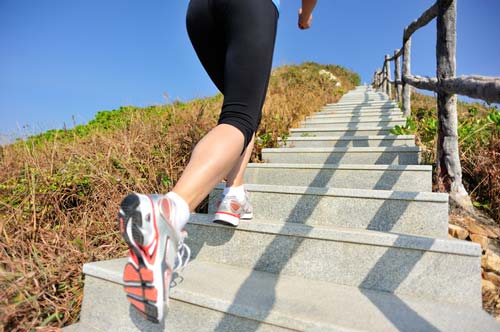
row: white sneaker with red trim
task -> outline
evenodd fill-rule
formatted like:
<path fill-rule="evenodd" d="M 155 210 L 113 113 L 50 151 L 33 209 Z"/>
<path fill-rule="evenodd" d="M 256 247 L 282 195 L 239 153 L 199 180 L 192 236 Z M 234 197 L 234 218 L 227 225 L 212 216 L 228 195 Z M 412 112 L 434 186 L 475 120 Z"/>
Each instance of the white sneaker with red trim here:
<path fill-rule="evenodd" d="M 164 195 L 144 195 L 135 193 L 127 196 L 121 203 L 118 218 L 120 231 L 130 250 L 129 260 L 125 267 L 123 277 L 125 290 L 128 300 L 141 316 L 153 322 L 158 323 L 164 318 L 164 302 L 168 300 L 170 284 L 173 273 L 187 264 L 190 257 L 190 250 L 184 243 L 187 233 L 181 230 L 172 216 L 176 215 L 176 207 L 173 201 Z"/>
<path fill-rule="evenodd" d="M 213 222 L 236 227 L 239 223 L 240 219 L 253 219 L 253 208 L 249 201 L 247 192 L 245 190 L 245 197 L 243 201 L 238 200 L 237 196 L 228 196 L 230 195 L 222 196 L 217 205 L 217 210 L 214 216 Z"/>

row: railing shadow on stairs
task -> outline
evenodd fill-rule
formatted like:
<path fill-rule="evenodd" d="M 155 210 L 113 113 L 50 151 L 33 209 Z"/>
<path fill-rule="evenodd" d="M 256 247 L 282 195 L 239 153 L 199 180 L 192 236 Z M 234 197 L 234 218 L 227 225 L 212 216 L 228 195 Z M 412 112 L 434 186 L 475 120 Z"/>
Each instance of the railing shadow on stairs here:
<path fill-rule="evenodd" d="M 270 261 L 278 262 L 274 272 L 275 282 L 266 284 L 267 289 L 263 292 L 269 295 L 267 299 L 271 298 L 271 301 L 263 302 L 265 306 L 260 306 L 262 320 L 267 317 L 273 308 L 276 293 L 275 288 L 281 273 L 288 261 L 300 248 L 306 237 L 294 237 L 285 242 L 277 235 L 267 247 L 254 266 L 250 275 L 240 287 L 231 306 L 241 303 L 248 292 L 254 289 L 257 277 L 255 276 L 261 265 L 266 264 Z M 402 317 L 427 327 L 429 331 L 437 331 L 435 327 L 394 294 L 392 301 L 397 303 L 400 309 L 397 313 L 387 307 L 387 303 L 382 303 L 376 295 L 377 291 L 362 288 L 371 286 L 385 276 L 380 273 L 389 262 L 393 262 L 394 252 L 389 247 L 373 266 L 359 286 L 362 293 L 367 298 L 397 327 Z M 282 228 L 283 231 L 289 222 L 297 222 L 296 214 L 300 215 L 306 221 L 320 201 L 319 197 L 310 196 L 305 193 L 299 200 L 289 215 Z M 399 283 L 403 282 L 406 277 L 422 257 L 424 251 L 416 251 L 410 262 L 397 267 Z M 164 331 L 165 325 L 158 325 L 144 324 L 143 320 L 132 309 L 129 314 L 133 322 L 140 331 L 156 332 Z M 215 331 L 228 331 L 234 326 L 230 313 L 232 312 L 231 307 L 226 311 L 230 314 L 225 316 L 219 322 Z M 390 203 L 386 201 L 379 209 L 369 224 L 368 229 L 376 228 L 380 223 L 380 217 L 384 215 L 383 211 L 390 208 Z M 398 214 L 390 214 L 390 219 L 385 218 L 386 223 L 383 230 L 390 232 L 394 224 L 406 210 L 402 208 Z M 321 178 L 319 174 L 310 182 L 309 187 L 323 188 L 328 181 Z M 388 186 L 382 184 L 387 180 L 386 175 L 391 178 L 393 182 L 397 182 L 397 178 L 385 171 L 383 175 L 379 178 L 374 188 Z M 332 156 L 323 164 L 329 164 L 333 160 L 338 163 L 342 158 Z M 309 209 L 309 216 L 304 216 L 303 207 L 307 203 Z M 255 331 L 259 329 L 261 322 L 255 321 L 254 329 L 245 331 Z M 227 243 L 236 230 L 229 228 L 230 234 L 226 239 Z M 429 240 L 424 247 L 431 248 L 434 241 Z M 210 243 L 210 245 L 224 245 L 220 243 Z M 398 246 L 398 237 L 393 244 Z M 279 259 L 275 258 L 278 253 L 282 255 Z M 194 257 L 196 253 L 201 248 L 195 248 Z M 334 146 L 339 147 L 340 141 Z M 397 289 L 398 283 L 392 288 Z M 177 282 L 182 283 L 182 278 Z M 418 193 L 414 193 L 415 198 Z M 401 171 L 398 176 L 402 175 Z"/>
<path fill-rule="evenodd" d="M 384 277 L 384 273 L 380 273 L 382 268 L 387 266 L 388 262 L 393 261 L 394 256 L 393 249 L 389 248 L 372 268 L 359 286 L 363 294 L 397 327 L 403 317 L 428 328 L 428 331 L 438 331 L 438 329 L 422 317 L 402 300 L 395 296 L 393 301 L 397 301 L 401 311 L 395 312 L 384 304 L 379 302 L 374 290 L 362 288 L 369 287 Z M 260 307 L 263 314 L 259 319 L 264 320 L 273 308 L 275 297 L 275 287 L 281 272 L 287 263 L 289 258 L 297 252 L 305 238 L 295 238 L 286 243 L 277 235 L 272 242 L 266 247 L 265 251 L 253 268 L 253 271 L 259 271 L 261 265 L 267 264 L 272 259 L 280 264 L 276 266 L 274 284 L 268 283 L 263 293 L 272 294 L 272 301 L 264 301 L 265 305 Z M 320 201 L 320 197 L 311 200 L 310 196 L 306 194 L 301 197 L 285 222 L 282 231 L 286 226 L 288 222 L 295 222 L 294 215 L 300 211 L 307 202 L 311 213 Z M 239 289 L 232 303 L 241 303 L 248 292 L 254 289 L 256 282 L 255 272 L 252 272 Z M 399 284 L 403 281 L 423 255 L 423 251 L 415 251 L 414 259 L 398 267 Z M 234 324 L 227 314 L 219 323 L 215 331 L 229 331 Z M 386 212 L 388 202 L 386 201 L 372 220 L 367 229 L 371 229 L 376 224 L 380 224 L 380 219 Z M 401 209 L 399 214 L 389 214 L 392 218 L 386 221 L 384 230 L 390 232 L 393 226 L 406 209 Z M 312 187 L 322 187 L 325 181 L 316 176 L 308 186 Z M 342 158 L 332 155 L 332 160 L 328 160 L 324 165 L 333 163 L 338 164 Z M 254 330 L 246 330 L 246 332 L 257 331 L 262 323 L 256 322 Z M 429 238 L 427 249 L 431 248 L 434 241 Z M 384 181 L 383 175 L 375 187 Z M 284 255 L 279 259 L 275 259 L 276 255 Z M 415 198 L 419 193 L 414 193 Z M 232 312 L 231 307 L 227 312 Z M 398 239 L 394 244 L 398 245 Z M 398 287 L 394 285 L 394 290 Z"/>

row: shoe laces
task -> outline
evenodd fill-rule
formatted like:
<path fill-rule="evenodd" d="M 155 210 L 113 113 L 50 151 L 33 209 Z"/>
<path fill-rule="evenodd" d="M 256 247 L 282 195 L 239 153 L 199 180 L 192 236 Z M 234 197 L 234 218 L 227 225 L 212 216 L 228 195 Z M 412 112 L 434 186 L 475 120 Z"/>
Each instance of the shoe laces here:
<path fill-rule="evenodd" d="M 177 256 L 176 265 L 173 270 L 174 272 L 181 271 L 186 267 L 190 260 L 191 255 L 191 251 L 188 245 L 183 242 L 185 241 L 183 241 L 179 243 L 179 244 Z"/>

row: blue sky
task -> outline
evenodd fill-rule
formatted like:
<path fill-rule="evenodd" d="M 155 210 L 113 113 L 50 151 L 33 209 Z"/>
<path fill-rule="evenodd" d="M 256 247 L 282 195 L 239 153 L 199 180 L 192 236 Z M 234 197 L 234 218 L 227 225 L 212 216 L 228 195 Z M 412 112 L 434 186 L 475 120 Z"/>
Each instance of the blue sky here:
<path fill-rule="evenodd" d="M 186 0 L 0 0 L 0 131 L 4 136 L 30 133 L 88 122 L 99 110 L 109 110 L 124 105 L 140 105 L 161 104 L 174 99 L 186 100 L 215 94 L 217 90 L 203 70 L 190 44 L 185 27 Z M 381 66 L 384 54 L 391 53 L 400 46 L 403 28 L 432 4 L 434 0 L 319 0 L 314 16 L 313 27 L 307 31 L 297 30 L 297 16 L 300 0 L 282 0 L 278 32 L 274 58 L 274 68 L 283 64 L 296 64 L 306 61 L 341 65 L 360 73 L 364 82 L 369 82 L 375 69 Z M 500 0 L 458 0 L 458 74 L 479 74 L 500 77 Z M 416 33 L 413 42 L 412 73 L 435 76 L 435 22 Z"/>

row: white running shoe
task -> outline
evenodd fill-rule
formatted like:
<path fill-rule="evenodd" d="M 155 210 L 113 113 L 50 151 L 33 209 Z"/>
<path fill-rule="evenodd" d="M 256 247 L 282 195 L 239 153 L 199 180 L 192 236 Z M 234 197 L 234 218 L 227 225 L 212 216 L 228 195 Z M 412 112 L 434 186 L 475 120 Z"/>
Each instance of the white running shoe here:
<path fill-rule="evenodd" d="M 245 189 L 245 198 L 243 201 L 239 201 L 235 196 L 228 196 L 230 195 L 222 196 L 217 205 L 217 210 L 214 216 L 213 222 L 231 226 L 238 227 L 240 219 L 253 219 L 253 208 L 249 201 L 247 193 Z"/>
<path fill-rule="evenodd" d="M 120 231 L 130 250 L 129 260 L 125 267 L 123 277 L 125 291 L 128 299 L 141 316 L 153 322 L 158 323 L 164 318 L 164 302 L 168 300 L 170 284 L 173 273 L 187 264 L 190 257 L 190 249 L 183 243 L 188 233 L 180 230 L 171 216 L 175 215 L 176 206 L 168 197 L 161 195 L 145 195 L 133 193 L 127 196 L 121 203 L 118 218 Z"/>

